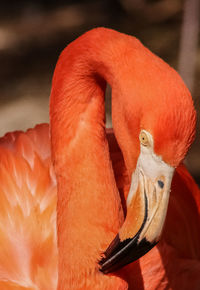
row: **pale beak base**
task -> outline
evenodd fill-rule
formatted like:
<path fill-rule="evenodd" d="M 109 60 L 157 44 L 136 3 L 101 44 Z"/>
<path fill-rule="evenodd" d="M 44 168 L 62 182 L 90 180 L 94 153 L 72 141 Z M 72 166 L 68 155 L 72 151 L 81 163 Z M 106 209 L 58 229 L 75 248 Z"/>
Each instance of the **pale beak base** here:
<path fill-rule="evenodd" d="M 161 157 L 157 156 L 154 152 L 153 147 L 153 140 L 151 134 L 143 130 L 142 132 L 148 142 L 143 145 L 141 143 L 141 149 L 136 168 L 133 174 L 129 193 L 127 199 L 127 215 L 124 223 L 115 238 L 105 252 L 103 258 L 99 263 L 101 267 L 100 270 L 104 273 L 109 273 L 115 271 L 128 264 L 138 259 L 144 255 L 157 244 L 161 235 L 166 215 L 172 178 L 175 169 L 163 161 Z M 144 142 L 143 137 L 142 142 Z"/>

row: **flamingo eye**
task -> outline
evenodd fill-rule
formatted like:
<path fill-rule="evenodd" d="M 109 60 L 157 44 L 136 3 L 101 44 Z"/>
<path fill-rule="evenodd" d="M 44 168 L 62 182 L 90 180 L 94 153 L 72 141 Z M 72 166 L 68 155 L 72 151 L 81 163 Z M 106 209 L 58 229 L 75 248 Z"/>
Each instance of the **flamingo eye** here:
<path fill-rule="evenodd" d="M 150 142 L 147 135 L 144 131 L 141 131 L 139 136 L 140 142 L 143 146 L 149 146 L 150 144 Z"/>
<path fill-rule="evenodd" d="M 159 180 L 157 181 L 160 188 L 163 189 L 164 185 L 164 182 L 161 180 Z"/>

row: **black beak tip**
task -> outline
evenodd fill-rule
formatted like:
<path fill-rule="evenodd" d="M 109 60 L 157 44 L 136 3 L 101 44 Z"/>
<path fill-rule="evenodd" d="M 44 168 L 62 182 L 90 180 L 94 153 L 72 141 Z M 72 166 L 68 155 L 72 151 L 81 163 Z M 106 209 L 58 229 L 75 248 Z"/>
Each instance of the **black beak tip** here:
<path fill-rule="evenodd" d="M 104 256 L 100 261 L 99 263 L 100 267 L 100 271 L 106 274 L 113 272 L 118 270 L 124 266 L 138 259 L 144 255 L 154 247 L 157 243 L 158 242 L 155 242 L 151 243 L 144 238 L 139 242 L 138 243 L 138 239 L 127 239 L 121 242 L 118 234 L 113 241 L 107 249 L 104 254 Z"/>
<path fill-rule="evenodd" d="M 100 271 L 106 274 L 112 272 L 113 272 L 134 261 L 138 259 L 144 255 L 154 247 L 157 243 L 157 241 L 151 242 L 150 242 L 145 238 L 144 238 L 140 241 L 139 242 L 140 235 L 147 221 L 148 213 L 148 202 L 145 190 L 144 192 L 145 204 L 145 213 L 143 222 L 139 230 L 135 236 L 122 241 L 120 239 L 119 234 L 118 234 L 107 249 L 104 254 L 104 256 L 99 263 L 100 267 Z"/>

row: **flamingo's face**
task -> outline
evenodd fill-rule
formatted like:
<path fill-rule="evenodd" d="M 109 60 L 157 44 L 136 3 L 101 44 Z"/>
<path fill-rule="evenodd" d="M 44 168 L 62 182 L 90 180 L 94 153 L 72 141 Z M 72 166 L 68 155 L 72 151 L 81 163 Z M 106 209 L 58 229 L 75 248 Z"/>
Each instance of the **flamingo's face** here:
<path fill-rule="evenodd" d="M 163 161 L 161 157 L 156 155 L 154 151 L 154 144 L 152 135 L 143 129 L 140 133 L 140 153 L 135 171 L 132 176 L 132 181 L 127 201 L 127 206 L 128 214 L 133 216 L 127 219 L 128 220 L 135 218 L 134 226 L 131 230 L 129 225 L 124 224 L 120 232 L 120 238 L 124 240 L 136 235 L 140 231 L 138 238 L 138 242 L 144 238 L 148 241 L 152 243 L 156 242 L 160 236 L 163 224 L 165 219 L 167 208 L 172 177 L 174 172 L 174 168 Z M 142 221 L 142 228 L 140 222 L 140 221 Z M 138 208 L 140 208 L 139 213 Z M 138 212 L 136 217 L 136 213 Z"/>
<path fill-rule="evenodd" d="M 123 77 L 123 86 L 118 90 L 113 91 L 117 99 L 122 94 L 126 106 L 121 106 L 120 102 L 113 102 L 113 116 L 122 116 L 124 122 L 118 123 L 117 117 L 113 119 L 113 125 L 118 142 L 122 151 L 129 176 L 132 176 L 130 189 L 127 200 L 127 215 L 125 221 L 116 237 L 105 252 L 105 256 L 100 263 L 102 272 L 107 273 L 114 271 L 131 262 L 139 258 L 149 251 L 158 241 L 161 234 L 166 214 L 168 204 L 171 182 L 175 167 L 177 167 L 184 158 L 194 138 L 196 115 L 190 93 L 184 85 L 177 73 L 164 63 L 157 59 L 150 58 L 145 60 L 138 57 L 137 67 L 137 74 L 131 70 Z"/>
<path fill-rule="evenodd" d="M 163 161 L 161 157 L 155 154 L 154 149 L 154 141 L 152 136 L 149 132 L 142 130 L 139 135 L 140 145 L 140 153 L 136 167 L 136 168 L 132 175 L 132 179 L 130 189 L 127 200 L 127 214 L 126 219 L 116 238 L 105 252 L 105 258 L 102 259 L 101 263 L 102 267 L 101 269 L 104 273 L 108 273 L 117 269 L 139 258 L 151 249 L 158 241 L 161 234 L 167 210 L 171 183 L 174 171 L 174 168 Z"/>

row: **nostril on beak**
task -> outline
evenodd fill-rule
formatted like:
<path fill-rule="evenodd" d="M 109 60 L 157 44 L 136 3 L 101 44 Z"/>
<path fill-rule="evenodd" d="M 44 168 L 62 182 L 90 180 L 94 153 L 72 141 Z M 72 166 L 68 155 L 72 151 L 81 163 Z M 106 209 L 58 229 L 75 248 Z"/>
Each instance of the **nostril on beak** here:
<path fill-rule="evenodd" d="M 164 187 L 164 182 L 160 180 L 158 180 L 158 184 L 161 189 Z"/>

